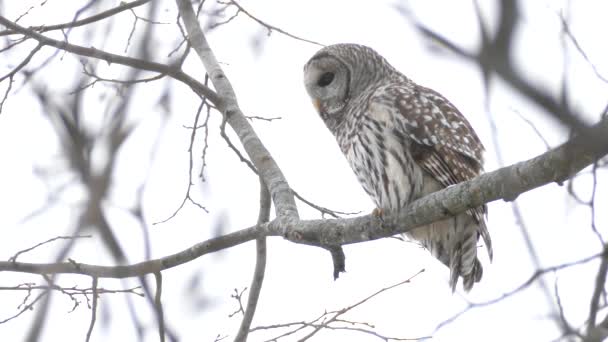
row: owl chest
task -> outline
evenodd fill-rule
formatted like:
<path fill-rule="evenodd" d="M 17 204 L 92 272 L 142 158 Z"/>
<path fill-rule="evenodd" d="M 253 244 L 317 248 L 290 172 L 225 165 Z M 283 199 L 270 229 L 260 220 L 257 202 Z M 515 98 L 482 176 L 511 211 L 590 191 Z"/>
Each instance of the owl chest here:
<path fill-rule="evenodd" d="M 421 190 L 423 185 L 422 171 L 411 157 L 409 150 L 409 141 L 397 138 L 390 128 L 381 125 L 363 124 L 345 140 L 346 144 L 341 144 L 343 151 L 362 186 L 375 203 L 378 208 L 394 211 L 403 207 L 417 197 Z"/>

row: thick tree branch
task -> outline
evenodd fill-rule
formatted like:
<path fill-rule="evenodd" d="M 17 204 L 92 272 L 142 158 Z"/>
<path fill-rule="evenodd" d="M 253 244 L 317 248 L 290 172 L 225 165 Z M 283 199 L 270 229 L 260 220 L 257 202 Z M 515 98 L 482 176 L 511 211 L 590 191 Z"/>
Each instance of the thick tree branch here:
<path fill-rule="evenodd" d="M 269 223 L 244 229 L 199 243 L 181 252 L 161 258 L 130 265 L 118 266 L 100 266 L 72 262 L 41 264 L 5 261 L 0 263 L 0 271 L 9 271 L 39 274 L 73 273 L 99 277 L 119 278 L 134 277 L 157 272 L 183 264 L 201 256 L 238 245 L 264 236 L 286 236 L 290 241 L 318 246 L 339 245 L 362 242 L 387 237 L 408 231 L 418 226 L 430 223 L 498 199 L 513 200 L 522 193 L 553 182 L 561 183 L 608 153 L 608 118 L 604 118 L 601 122 L 589 128 L 594 135 L 602 137 L 602 144 L 591 148 L 586 137 L 579 136 L 537 157 L 479 176 L 474 179 L 431 194 L 414 202 L 397 214 L 384 216 L 381 220 L 371 214 L 353 218 L 318 220 L 296 220 L 279 217 Z"/>
<path fill-rule="evenodd" d="M 253 129 L 251 125 L 239 107 L 233 88 L 223 71 L 207 41 L 205 36 L 199 24 L 191 4 L 188 0 L 176 0 L 177 4 L 188 34 L 188 40 L 199 56 L 220 98 L 217 107 L 238 136 L 246 152 L 270 191 L 276 210 L 276 217 L 289 217 L 295 219 L 299 218 L 294 198 L 290 188 L 280 169 Z"/>

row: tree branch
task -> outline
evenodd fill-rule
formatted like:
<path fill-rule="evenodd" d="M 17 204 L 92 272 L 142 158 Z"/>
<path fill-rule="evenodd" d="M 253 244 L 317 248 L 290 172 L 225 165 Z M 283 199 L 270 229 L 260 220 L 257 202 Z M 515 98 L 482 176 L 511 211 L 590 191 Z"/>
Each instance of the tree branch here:
<path fill-rule="evenodd" d="M 515 68 L 512 59 L 512 39 L 519 23 L 519 11 L 517 1 L 509 0 L 500 0 L 500 8 L 499 27 L 493 40 L 482 35 L 481 40 L 483 44 L 477 52 L 470 52 L 418 21 L 414 18 L 413 23 L 423 36 L 438 43 L 456 55 L 477 64 L 486 74 L 495 74 L 532 102 L 578 133 L 588 135 L 589 140 L 597 144 L 601 138 L 590 134 L 589 125 L 583 120 L 583 116 L 571 108 L 565 106 L 554 96 L 543 89 L 537 87 L 524 77 Z"/>
<path fill-rule="evenodd" d="M 31 29 L 20 26 L 0 15 L 0 24 L 19 33 L 38 41 L 41 45 L 46 45 L 78 55 L 104 60 L 109 64 L 119 64 L 147 71 L 157 72 L 167 75 L 188 85 L 198 94 L 205 96 L 208 100 L 216 105 L 220 102 L 218 95 L 212 90 L 174 66 L 110 53 L 92 47 L 89 48 L 50 38 L 38 33 Z"/>
<path fill-rule="evenodd" d="M 601 293 L 605 290 L 606 280 L 608 268 L 608 255 L 604 255 L 600 264 L 599 270 L 596 278 L 596 282 L 594 291 L 591 300 L 589 317 L 587 329 L 587 333 L 591 335 L 591 333 L 595 327 L 596 322 L 596 318 L 599 308 L 600 297 Z M 608 245 L 604 248 L 608 250 Z"/>
<path fill-rule="evenodd" d="M 188 34 L 188 40 L 199 56 L 220 98 L 217 107 L 238 136 L 251 161 L 259 172 L 264 182 L 268 187 L 274 203 L 277 217 L 288 217 L 294 219 L 298 219 L 298 213 L 294 198 L 288 183 L 278 166 L 253 129 L 251 125 L 239 107 L 235 93 L 209 45 L 196 17 L 191 4 L 188 0 L 176 0 L 180 13 Z"/>
<path fill-rule="evenodd" d="M 52 25 L 43 25 L 29 28 L 40 33 L 56 30 L 61 30 L 67 28 L 72 28 L 87 25 L 108 18 L 124 11 L 132 9 L 150 2 L 150 0 L 138 0 L 127 3 L 122 1 L 120 5 L 92 16 L 83 19 L 72 21 L 67 23 Z M 8 29 L 10 30 L 0 31 L 0 36 L 12 35 L 18 33 L 18 31 Z"/>
<path fill-rule="evenodd" d="M 90 341 L 92 333 L 96 320 L 98 301 L 98 279 L 97 277 L 93 277 L 92 282 L 92 289 L 93 293 L 91 312 L 92 310 L 91 317 L 91 318 L 85 341 L 88 342 Z"/>
<path fill-rule="evenodd" d="M 298 218 L 297 208 L 288 184 L 280 169 L 253 129 L 239 107 L 233 89 L 212 52 L 199 25 L 189 1 L 177 1 L 189 34 L 189 40 L 201 58 L 218 93 L 207 87 L 178 68 L 173 66 L 110 53 L 93 48 L 89 48 L 50 38 L 14 23 L 0 15 L 0 24 L 16 32 L 36 40 L 42 45 L 47 45 L 82 56 L 100 59 L 108 62 L 132 67 L 143 70 L 162 73 L 183 82 L 189 86 L 197 93 L 205 97 L 217 107 L 237 134 L 252 162 L 261 173 L 262 177 L 269 188 L 277 211 L 277 216 L 282 216 Z"/>
<path fill-rule="evenodd" d="M 122 278 L 139 276 L 157 272 L 183 264 L 204 255 L 235 246 L 245 242 L 268 236 L 284 236 L 294 242 L 318 246 L 336 246 L 378 239 L 406 232 L 416 227 L 449 217 L 486 203 L 500 199 L 510 201 L 523 193 L 538 187 L 554 182 L 560 183 L 608 153 L 608 118 L 604 118 L 601 122 L 589 128 L 593 134 L 602 138 L 602 145 L 590 147 L 585 136 L 574 137 L 562 145 L 534 158 L 481 175 L 473 179 L 436 192 L 415 201 L 395 215 L 385 215 L 381 220 L 373 215 L 339 219 L 301 220 L 279 217 L 269 223 L 240 230 L 196 244 L 187 249 L 172 255 L 131 265 L 109 266 L 90 265 L 76 262 L 72 260 L 68 262 L 41 264 L 5 261 L 0 263 L 0 271 L 8 271 L 41 274 L 71 273 L 108 278 Z"/>
<path fill-rule="evenodd" d="M 256 262 L 254 274 L 251 284 L 247 303 L 244 316 L 242 320 L 238 333 L 234 341 L 237 342 L 242 342 L 246 341 L 248 336 L 250 327 L 255 313 L 264 278 L 265 272 L 267 252 L 266 251 L 266 237 L 261 237 L 256 240 Z M 260 177 L 260 207 L 258 219 L 258 225 L 268 222 L 270 214 L 271 204 L 270 194 L 262 179 Z"/>

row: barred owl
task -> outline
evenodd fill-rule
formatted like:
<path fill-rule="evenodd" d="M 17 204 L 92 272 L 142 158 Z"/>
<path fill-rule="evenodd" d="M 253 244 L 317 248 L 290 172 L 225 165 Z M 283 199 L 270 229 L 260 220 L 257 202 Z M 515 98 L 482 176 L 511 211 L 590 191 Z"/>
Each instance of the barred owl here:
<path fill-rule="evenodd" d="M 305 86 L 320 116 L 334 136 L 361 184 L 380 210 L 385 213 L 397 211 L 420 197 L 477 176 L 482 172 L 483 146 L 473 129 L 461 113 L 439 93 L 416 84 L 393 67 L 375 51 L 368 47 L 352 44 L 337 44 L 320 49 L 304 66 Z M 477 256 L 477 242 L 481 235 L 491 261 L 492 255 L 491 239 L 485 223 L 486 206 L 482 206 L 447 219 L 411 230 L 406 235 L 428 249 L 433 256 L 450 268 L 449 282 L 453 292 L 461 276 L 464 290 L 469 291 L 482 277 L 482 266 Z"/>

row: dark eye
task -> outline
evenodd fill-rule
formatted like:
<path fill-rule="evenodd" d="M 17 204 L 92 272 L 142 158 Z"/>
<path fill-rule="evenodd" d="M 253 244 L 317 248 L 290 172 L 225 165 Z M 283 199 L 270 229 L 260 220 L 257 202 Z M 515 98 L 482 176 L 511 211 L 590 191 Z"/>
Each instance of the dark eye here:
<path fill-rule="evenodd" d="M 326 72 L 322 74 L 317 83 L 318 86 L 323 87 L 327 86 L 328 85 L 334 80 L 335 74 L 331 72 Z"/>

